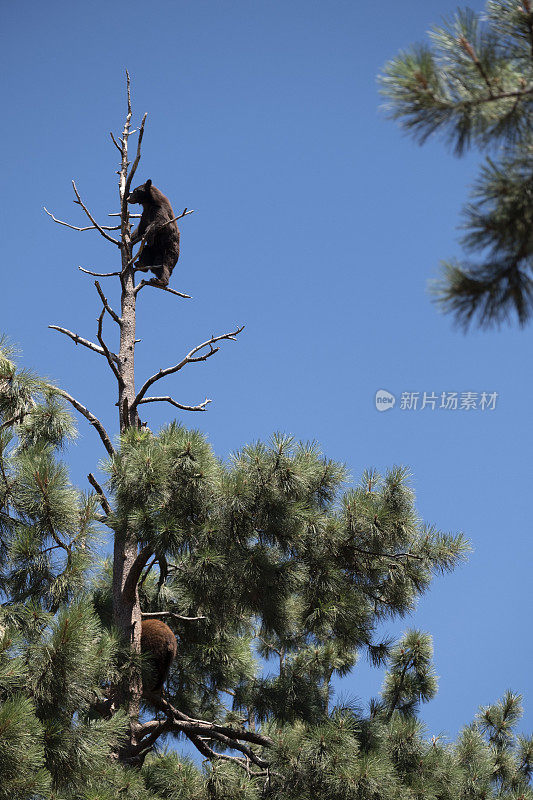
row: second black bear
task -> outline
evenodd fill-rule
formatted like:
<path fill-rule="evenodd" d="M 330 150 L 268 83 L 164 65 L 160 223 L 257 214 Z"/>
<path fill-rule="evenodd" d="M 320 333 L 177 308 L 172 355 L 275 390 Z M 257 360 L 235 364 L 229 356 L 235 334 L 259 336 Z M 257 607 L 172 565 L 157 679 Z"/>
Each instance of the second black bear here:
<path fill-rule="evenodd" d="M 147 694 L 161 692 L 169 670 L 177 651 L 177 642 L 174 633 L 163 621 L 155 619 L 147 619 L 142 621 L 141 636 L 141 652 L 148 656 L 147 670 L 143 676 L 143 692 Z"/>
<path fill-rule="evenodd" d="M 176 221 L 168 222 L 174 219 L 175 215 L 168 199 L 160 190 L 153 186 L 151 180 L 147 180 L 144 184 L 134 189 L 128 197 L 126 202 L 134 204 L 142 204 L 143 210 L 138 227 L 132 232 L 131 237 L 132 244 L 137 244 L 145 235 L 145 243 L 139 258 L 136 263 L 136 268 L 145 271 L 151 270 L 156 277 L 158 285 L 167 286 L 173 269 L 179 257 L 180 234 Z"/>

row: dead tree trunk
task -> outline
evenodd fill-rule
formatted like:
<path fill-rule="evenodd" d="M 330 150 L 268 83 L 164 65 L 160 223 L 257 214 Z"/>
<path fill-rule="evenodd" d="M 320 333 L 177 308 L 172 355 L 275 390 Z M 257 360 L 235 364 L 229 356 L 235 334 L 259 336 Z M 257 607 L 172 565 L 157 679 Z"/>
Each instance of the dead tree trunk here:
<path fill-rule="evenodd" d="M 146 115 L 142 120 L 138 140 L 138 155 L 128 175 L 128 148 L 132 113 L 129 76 L 127 80 L 127 113 L 121 140 L 121 165 L 119 177 L 121 247 L 121 295 L 120 340 L 117 369 L 119 426 L 121 434 L 131 425 L 139 425 L 138 415 L 133 406 L 135 398 L 135 356 L 136 300 L 134 263 L 130 233 L 129 213 L 127 200 L 132 180 L 139 162 Z M 136 581 L 132 581 L 132 571 L 139 554 L 136 540 L 129 530 L 115 531 L 113 562 L 113 614 L 114 624 L 125 642 L 129 640 L 133 653 L 140 653 L 141 631 L 141 611 Z M 126 706 L 132 724 L 138 719 L 142 688 L 141 677 L 138 671 L 134 671 L 119 689 L 115 702 L 120 706 Z M 127 751 L 121 754 L 125 760 L 129 760 L 129 755 Z M 132 726 L 131 744 L 135 745 Z"/>
<path fill-rule="evenodd" d="M 119 278 L 121 290 L 121 310 L 119 315 L 112 309 L 97 280 L 95 284 L 102 306 L 97 329 L 97 343 L 90 341 L 63 327 L 49 326 L 105 358 L 117 382 L 118 396 L 118 429 L 122 435 L 129 427 L 140 427 L 139 406 L 146 403 L 167 402 L 180 409 L 190 411 L 204 410 L 210 399 L 193 406 L 181 404 L 170 396 L 146 397 L 147 390 L 159 380 L 180 370 L 187 364 L 206 360 L 218 351 L 217 343 L 223 340 L 234 340 L 242 328 L 217 336 L 213 336 L 195 347 L 175 365 L 160 370 L 146 380 L 138 392 L 135 387 L 136 305 L 138 293 L 148 285 L 187 299 L 187 294 L 143 280 L 136 284 L 135 264 L 130 233 L 130 216 L 127 200 L 141 156 L 141 148 L 146 118 L 145 113 L 139 128 L 135 159 L 132 164 L 128 159 L 128 150 L 132 113 L 129 77 L 127 73 L 127 112 L 121 139 L 111 137 L 120 154 L 119 184 L 120 224 L 113 226 L 99 225 L 82 200 L 74 182 L 75 201 L 89 218 L 91 225 L 83 228 L 58 220 L 45 209 L 54 222 L 76 230 L 96 230 L 107 240 L 119 248 L 121 253 L 121 270 L 113 273 L 98 273 L 80 268 L 85 273 L 99 277 Z M 186 717 L 166 703 L 161 704 L 168 720 L 139 724 L 139 713 L 142 694 L 142 685 L 140 671 L 132 668 L 118 686 L 112 687 L 106 702 L 97 704 L 108 713 L 114 713 L 119 707 L 125 709 L 130 721 L 130 734 L 117 756 L 123 762 L 131 765 L 140 763 L 159 735 L 169 730 L 183 730 L 205 755 L 206 748 L 198 735 L 207 731 L 226 739 L 232 732 L 228 729 L 217 733 L 215 724 Z M 142 615 L 139 601 L 138 582 L 144 567 L 155 552 L 150 546 L 140 546 L 132 531 L 112 529 L 114 540 L 113 565 L 113 621 L 124 642 L 134 654 L 140 653 Z M 61 388 L 59 393 L 74 406 L 96 429 L 108 454 L 112 457 L 116 450 L 112 439 L 98 418 L 85 406 Z M 118 353 L 110 351 L 103 336 L 103 320 L 108 317 L 118 326 L 120 338 Z M 89 480 L 100 496 L 102 507 L 107 515 L 111 513 L 111 505 L 92 473 Z M 120 239 L 112 237 L 111 231 L 120 231 Z M 185 209 L 176 220 L 193 212 Z M 242 730 L 235 741 L 249 734 Z M 141 239 L 140 250 L 145 245 Z"/>

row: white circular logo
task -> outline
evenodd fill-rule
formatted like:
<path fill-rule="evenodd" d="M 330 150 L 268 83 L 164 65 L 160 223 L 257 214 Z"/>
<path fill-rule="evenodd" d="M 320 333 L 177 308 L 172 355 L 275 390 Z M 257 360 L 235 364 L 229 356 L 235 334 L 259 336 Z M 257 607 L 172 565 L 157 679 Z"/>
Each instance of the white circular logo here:
<path fill-rule="evenodd" d="M 383 389 L 381 389 L 376 392 L 375 399 L 375 405 L 377 410 L 381 412 L 389 410 L 393 408 L 395 404 L 396 400 L 395 396 L 389 392 Z"/>

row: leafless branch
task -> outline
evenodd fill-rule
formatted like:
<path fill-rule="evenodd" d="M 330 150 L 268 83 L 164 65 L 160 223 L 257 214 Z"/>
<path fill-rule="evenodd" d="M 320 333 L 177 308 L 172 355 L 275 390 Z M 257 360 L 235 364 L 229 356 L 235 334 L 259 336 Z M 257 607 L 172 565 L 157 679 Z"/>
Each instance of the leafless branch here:
<path fill-rule="evenodd" d="M 208 745 L 206 741 L 210 737 L 202 737 L 187 731 L 183 731 L 187 737 L 194 745 L 202 755 L 211 760 L 227 760 L 232 762 L 244 769 L 250 777 L 263 777 L 267 774 L 266 770 L 254 773 L 250 768 L 250 759 L 246 756 L 231 756 L 226 754 L 218 753 Z M 139 740 L 138 750 L 137 754 L 139 759 L 143 759 L 153 746 L 161 734 L 165 733 L 172 729 L 173 725 L 172 721 L 167 720 L 154 720 L 147 722 L 135 729 L 136 735 Z"/>
<path fill-rule="evenodd" d="M 172 294 L 185 299 L 191 299 L 191 296 L 173 289 L 167 286 L 163 286 L 154 281 L 150 280 L 149 281 L 141 280 L 133 292 L 136 294 L 145 286 L 152 286 L 159 289 L 166 291 Z"/>
<path fill-rule="evenodd" d="M 141 213 L 133 213 L 129 212 L 128 216 L 130 217 L 128 218 L 139 218 L 142 216 Z M 108 216 L 115 217 L 121 217 L 121 213 L 119 212 L 112 212 L 108 214 Z"/>
<path fill-rule="evenodd" d="M 94 218 L 81 199 L 74 180 L 72 180 L 72 184 L 77 200 L 73 201 L 80 205 L 96 229 L 101 233 L 104 238 L 120 247 L 121 246 L 121 242 L 107 234 L 102 226 L 99 225 Z"/>
<path fill-rule="evenodd" d="M 151 376 L 143 385 L 137 395 L 131 407 L 133 410 L 141 402 L 150 386 L 159 380 L 182 369 L 187 364 L 206 360 L 217 352 L 220 348 L 212 346 L 217 342 L 224 340 L 235 340 L 237 335 L 244 329 L 244 325 L 232 332 L 217 336 L 213 336 L 208 340 L 198 345 L 194 348 L 177 364 L 171 367 L 159 370 L 159 372 Z M 200 356 L 195 354 L 208 347 L 210 348 L 208 352 Z"/>
<path fill-rule="evenodd" d="M 49 325 L 48 327 L 70 337 L 76 344 L 80 344 L 97 353 L 105 356 L 106 354 L 103 348 L 90 341 L 85 339 L 65 328 L 53 325 Z M 117 355 L 108 351 L 110 357 L 116 362 L 118 361 Z"/>
<path fill-rule="evenodd" d="M 126 181 L 125 190 L 126 198 L 130 191 L 131 184 L 141 158 L 141 146 L 144 132 L 145 122 L 147 117 L 147 113 L 145 113 L 140 126 L 138 139 L 137 146 L 137 150 L 136 157 L 134 161 L 129 174 Z"/>
<path fill-rule="evenodd" d="M 141 725 L 140 732 L 141 741 L 138 746 L 139 750 L 151 747 L 162 733 L 170 731 L 182 732 L 193 741 L 193 737 L 200 739 L 205 747 L 204 738 L 219 741 L 227 747 L 241 752 L 253 763 L 263 769 L 269 768 L 269 763 L 256 754 L 252 749 L 243 742 L 269 748 L 273 746 L 273 740 L 269 737 L 254 731 L 249 731 L 243 728 L 239 729 L 234 727 L 191 718 L 179 711 L 161 696 L 154 695 L 149 698 L 154 706 L 165 713 L 167 717 L 166 721 L 156 720 Z"/>
<path fill-rule="evenodd" d="M 195 746 L 202 755 L 211 760 L 226 760 L 234 763 L 245 771 L 249 776 L 258 777 L 263 776 L 267 772 L 253 773 L 250 768 L 250 763 L 248 758 L 244 758 L 240 756 L 232 756 L 225 754 L 219 753 L 207 745 L 203 738 L 192 734 L 186 734 L 189 739 Z"/>
<path fill-rule="evenodd" d="M 129 72 L 126 68 L 127 88 L 127 99 L 128 111 L 125 128 L 129 131 L 129 125 L 131 120 L 132 110 L 131 104 L 130 81 L 130 77 Z"/>
<path fill-rule="evenodd" d="M 111 456 L 114 455 L 115 451 L 111 443 L 111 440 L 100 420 L 78 401 L 64 390 L 54 387 L 60 396 L 61 396 L 73 405 L 73 407 L 87 419 L 91 425 L 93 425 L 97 431 L 107 451 Z"/>
<path fill-rule="evenodd" d="M 214 733 L 212 737 L 206 736 L 198 736 L 184 731 L 185 735 L 206 758 L 228 761 L 231 761 L 244 769 L 249 775 L 253 775 L 250 769 L 250 762 L 257 764 L 259 760 L 266 767 L 268 767 L 268 762 L 258 758 L 252 750 L 239 742 L 235 742 L 225 736 L 220 736 Z M 225 753 L 218 753 L 209 746 L 206 741 L 211 738 L 235 750 L 239 750 L 243 753 L 245 757 L 239 756 L 230 756 Z"/>
<path fill-rule="evenodd" d="M 206 619 L 208 618 L 206 616 L 202 615 L 191 617 L 180 615 L 170 611 L 161 611 L 157 612 L 142 612 L 142 617 L 147 619 L 154 618 L 171 617 L 171 618 L 181 622 L 185 621 L 188 622 L 193 622 Z"/>
<path fill-rule="evenodd" d="M 160 729 L 164 726 L 168 726 L 168 719 L 153 719 L 143 723 L 133 722 L 132 725 L 133 730 L 137 739 L 140 740 Z"/>
<path fill-rule="evenodd" d="M 118 150 L 121 154 L 122 156 L 122 148 L 118 143 L 113 133 L 114 132 L 110 132 L 110 136 L 114 144 Z"/>
<path fill-rule="evenodd" d="M 78 265 L 78 269 L 83 272 L 90 275 L 97 277 L 103 277 L 120 276 L 122 272 L 116 271 L 117 272 L 100 273 L 88 270 Z"/>
<path fill-rule="evenodd" d="M 101 486 L 96 479 L 92 473 L 89 473 L 88 478 L 89 483 L 91 484 L 99 496 L 101 505 L 106 514 L 109 515 L 113 512 L 112 511 L 110 504 Z"/>
<path fill-rule="evenodd" d="M 113 359 L 113 355 L 109 350 L 103 338 L 103 318 L 106 310 L 104 306 L 98 318 L 98 324 L 97 337 L 102 347 L 105 356 L 112 371 L 120 386 L 124 386 L 124 380 L 117 367 Z"/>
<path fill-rule="evenodd" d="M 186 300 L 191 300 L 191 295 L 176 291 L 176 289 L 171 289 L 170 286 L 162 286 L 155 281 L 148 281 L 142 280 L 135 288 L 135 294 L 141 291 L 144 286 L 152 286 L 156 289 L 161 289 L 165 292 L 169 292 L 170 294 L 174 294 L 178 297 L 182 297 Z"/>
<path fill-rule="evenodd" d="M 128 141 L 130 133 L 130 126 L 132 114 L 130 86 L 130 78 L 128 70 L 126 70 L 127 90 L 127 111 L 122 134 L 121 165 L 119 173 L 119 188 L 121 203 L 121 209 L 120 213 L 121 221 L 121 230 L 125 231 L 128 227 L 128 212 L 127 195 L 125 188 L 129 163 L 128 160 Z M 125 263 L 127 255 L 131 255 L 131 250 L 128 237 L 128 241 L 123 241 L 127 247 L 122 252 L 122 267 L 120 277 L 123 290 L 124 288 L 124 273 L 126 272 Z"/>
<path fill-rule="evenodd" d="M 95 281 L 95 286 L 97 290 L 104 307 L 117 324 L 120 326 L 122 325 L 122 320 L 116 313 L 109 305 L 105 296 L 104 295 L 102 290 L 98 281 Z"/>
<path fill-rule="evenodd" d="M 184 405 L 179 403 L 169 396 L 161 396 L 157 397 L 146 397 L 140 400 L 138 404 L 142 404 L 154 402 L 168 402 L 175 407 L 181 410 L 188 411 L 204 411 L 207 405 L 212 402 L 210 399 L 206 398 L 202 403 L 195 406 Z"/>
<path fill-rule="evenodd" d="M 51 217 L 56 223 L 77 231 L 81 231 L 94 230 L 98 227 L 95 225 L 84 227 L 75 226 L 65 222 L 58 219 L 50 212 L 43 205 L 43 209 L 47 215 Z M 102 226 L 102 230 L 107 231 L 120 230 L 120 226 Z"/>

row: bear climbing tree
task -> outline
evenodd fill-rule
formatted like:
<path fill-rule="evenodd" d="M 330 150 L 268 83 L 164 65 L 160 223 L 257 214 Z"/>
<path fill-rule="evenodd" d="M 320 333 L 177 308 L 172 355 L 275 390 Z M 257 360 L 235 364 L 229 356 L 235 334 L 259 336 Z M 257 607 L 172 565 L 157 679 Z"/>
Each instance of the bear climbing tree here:
<path fill-rule="evenodd" d="M 100 278 L 115 278 L 120 282 L 121 296 L 120 315 L 112 308 L 98 280 L 94 283 L 102 305 L 97 324 L 97 344 L 66 328 L 54 324 L 49 327 L 69 337 L 75 342 L 101 355 L 116 379 L 119 430 L 123 434 L 130 429 L 141 429 L 140 406 L 151 403 L 168 403 L 183 411 L 202 411 L 211 400 L 207 399 L 195 406 L 185 405 L 169 395 L 150 396 L 147 391 L 156 383 L 191 364 L 207 360 L 218 352 L 220 342 L 235 339 L 242 330 L 242 326 L 220 335 L 214 335 L 194 347 L 175 364 L 159 370 L 135 388 L 136 303 L 142 290 L 151 286 L 183 298 L 191 297 L 168 286 L 168 281 L 179 254 L 179 233 L 176 221 L 194 212 L 186 208 L 176 217 L 167 198 L 148 181 L 133 191 L 131 187 L 141 159 L 141 150 L 147 114 L 143 116 L 138 130 L 136 154 L 132 164 L 129 160 L 132 112 L 129 76 L 127 72 L 127 111 L 122 134 L 118 139 L 111 133 L 111 138 L 120 155 L 118 190 L 120 207 L 120 223 L 113 226 L 99 224 L 80 195 L 76 183 L 72 182 L 76 202 L 92 224 L 84 228 L 59 220 L 45 208 L 46 213 L 57 223 L 76 230 L 95 229 L 120 252 L 121 269 L 115 272 L 99 273 L 79 267 L 82 272 Z M 152 544 L 141 546 L 128 525 L 112 527 L 114 538 L 113 569 L 113 622 L 133 655 L 141 653 L 142 619 L 138 588 L 142 573 L 150 560 L 164 562 L 164 554 L 155 552 Z M 143 692 L 141 668 L 131 670 L 122 681 L 108 690 L 108 696 L 96 705 L 100 713 L 112 714 L 120 707 L 126 707 L 130 722 L 130 737 L 117 756 L 125 763 L 139 763 L 164 729 L 154 722 L 152 726 L 139 725 L 139 712 Z M 205 746 L 199 742 L 198 735 L 214 731 L 212 723 L 188 719 L 161 698 L 151 698 L 166 715 L 166 730 L 196 730 L 189 736 L 205 753 Z M 113 438 L 96 415 L 67 391 L 60 389 L 59 393 L 95 428 L 108 454 L 113 458 L 116 453 Z M 104 337 L 104 321 L 107 317 L 119 328 L 119 347 L 117 353 L 111 350 Z M 113 516 L 111 505 L 101 485 L 92 473 L 87 477 L 98 495 L 107 520 Z M 162 658 L 165 663 L 157 665 L 158 679 L 155 685 L 159 689 L 175 651 L 171 640 Z M 242 733 L 248 741 L 264 742 L 264 737 L 244 731 L 225 731 L 219 735 L 234 737 L 236 746 Z M 139 227 L 131 232 L 131 219 L 140 216 L 130 213 L 129 204 L 143 204 Z M 136 282 L 137 269 L 152 269 L 157 280 Z M 144 643 L 159 645 L 153 624 Z M 179 615 L 161 612 L 160 616 L 179 620 Z M 158 612 L 151 612 L 150 617 L 158 616 Z"/>
<path fill-rule="evenodd" d="M 136 268 L 144 271 L 151 270 L 156 277 L 157 283 L 163 287 L 168 286 L 171 274 L 179 257 L 179 249 L 180 235 L 175 216 L 169 200 L 160 190 L 154 187 L 150 178 L 142 185 L 136 188 L 127 198 L 128 204 L 142 204 L 143 210 L 139 225 L 131 234 L 132 245 L 142 241 L 141 247 L 134 263 Z"/>
<path fill-rule="evenodd" d="M 142 623 L 141 644 L 141 652 L 147 656 L 146 673 L 142 675 L 144 695 L 150 697 L 152 693 L 161 693 L 170 668 L 177 652 L 177 641 L 172 629 L 161 620 L 157 619 L 143 619 Z"/>

